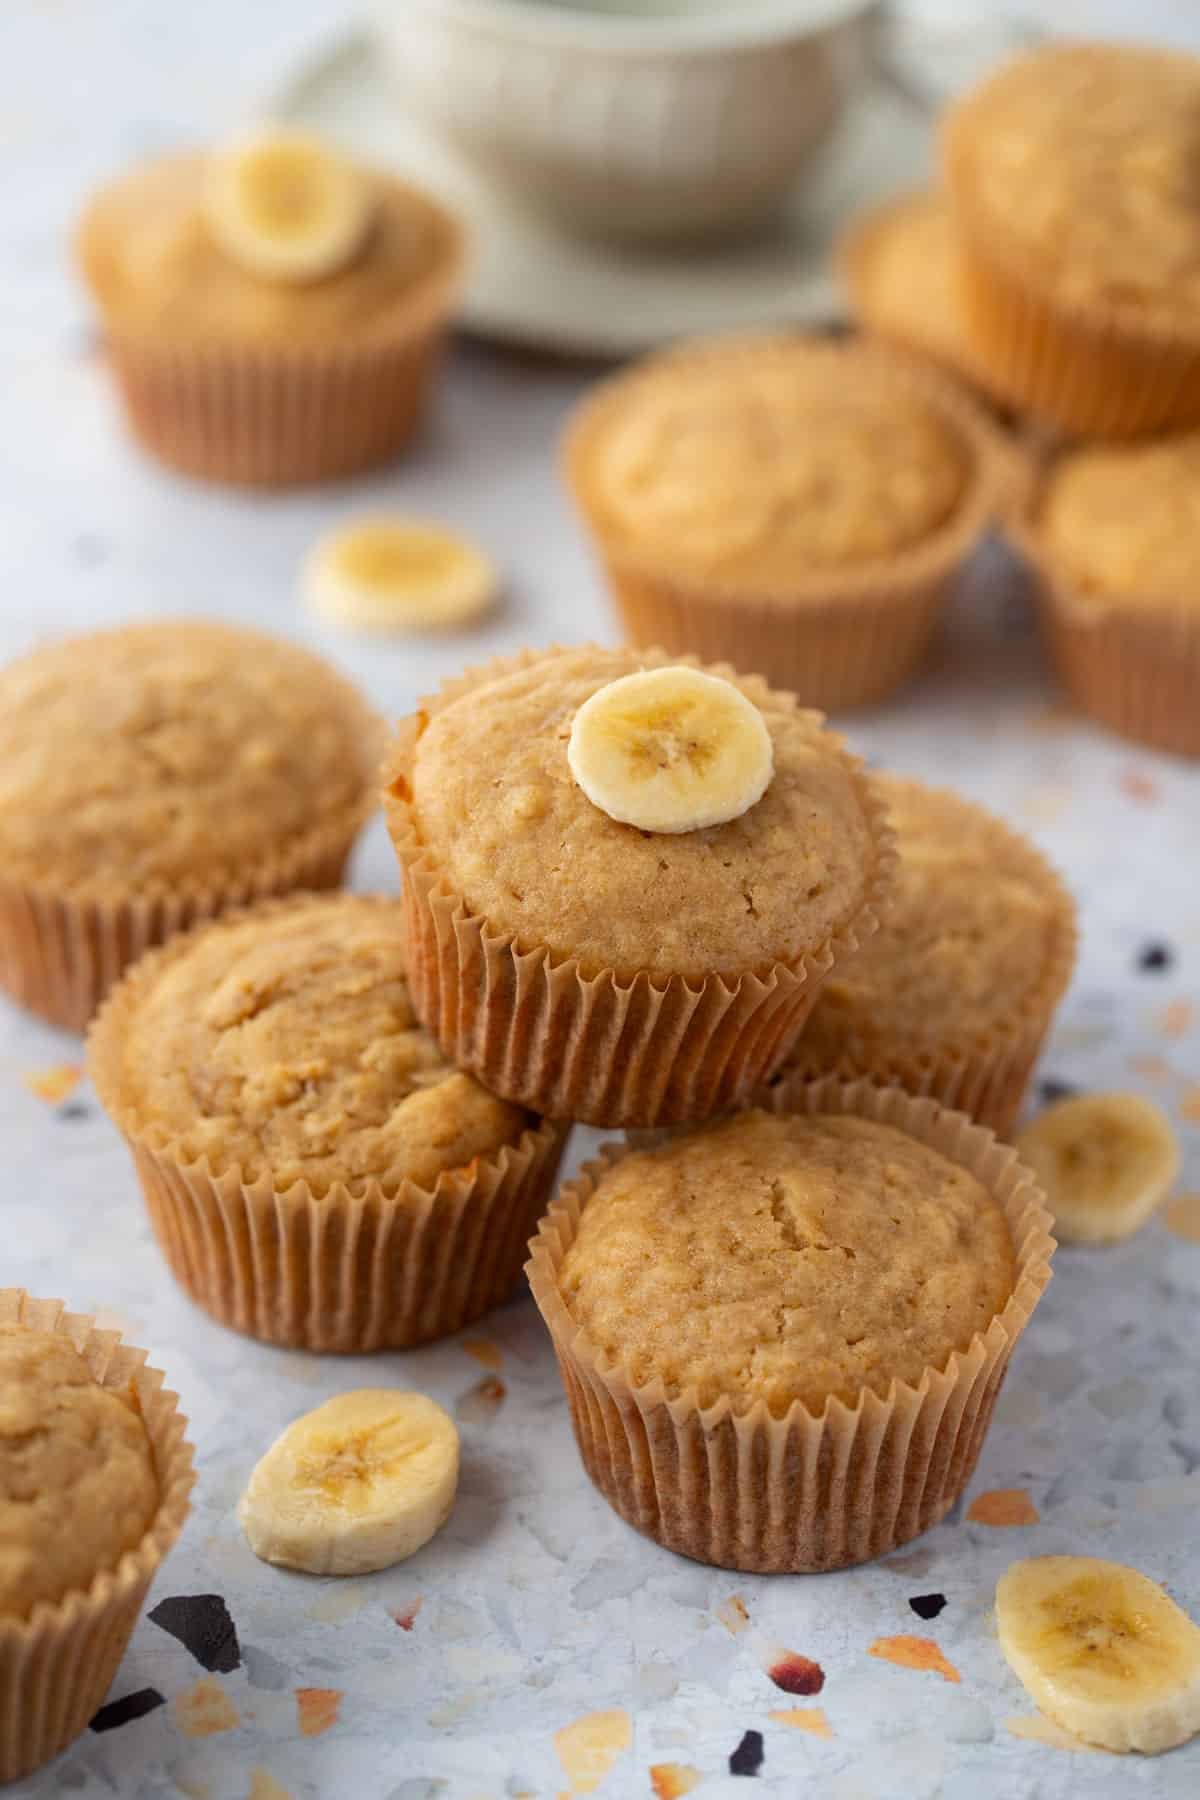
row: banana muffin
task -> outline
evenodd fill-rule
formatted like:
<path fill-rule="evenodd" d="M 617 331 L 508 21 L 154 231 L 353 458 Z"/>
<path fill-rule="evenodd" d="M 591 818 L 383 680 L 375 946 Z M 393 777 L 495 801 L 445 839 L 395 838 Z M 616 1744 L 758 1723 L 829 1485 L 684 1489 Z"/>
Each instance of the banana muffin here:
<path fill-rule="evenodd" d="M 0 673 L 0 987 L 51 1022 L 80 1031 L 126 963 L 179 927 L 260 895 L 334 886 L 370 806 L 380 727 L 365 702 L 332 668 L 298 648 L 260 633 L 196 619 L 134 625 L 67 640 L 35 651 Z"/>
<path fill-rule="evenodd" d="M 1043 1038 L 1071 976 L 1076 942 L 1074 905 L 1058 877 L 1033 844 L 989 813 L 950 791 L 933 789 L 913 780 L 883 775 L 876 781 L 888 804 L 899 852 L 895 897 L 882 929 L 854 962 L 835 972 L 825 987 L 788 1069 L 893 1082 L 969 1113 L 1002 1135 L 1010 1133 Z"/>
<path fill-rule="evenodd" d="M 963 396 L 931 371 L 874 345 L 792 337 L 720 339 L 667 351 L 600 385 L 581 405 L 565 445 L 568 480 L 607 570 L 630 641 L 732 661 L 828 710 L 881 699 L 916 668 L 926 648 L 948 583 L 981 533 L 992 501 L 993 461 L 983 419 Z"/>
<path fill-rule="evenodd" d="M 670 1547 L 709 1562 L 762 1571 L 838 1567 L 878 1554 L 940 1519 L 969 1477 L 1007 1357 L 1047 1277 L 1047 1220 L 1027 1170 L 964 1117 L 893 1089 L 829 1081 L 780 1089 L 770 1104 L 643 1148 L 612 1147 L 561 1192 L 531 1249 L 530 1280 L 559 1355 L 582 1454 L 591 1478 L 626 1520 Z"/>
<path fill-rule="evenodd" d="M 352 167 L 326 147 L 297 133 L 276 132 L 206 154 L 174 155 L 142 166 L 105 187 L 90 203 L 79 226 L 78 251 L 84 277 L 100 312 L 131 427 L 151 453 L 187 473 L 235 483 L 288 484 L 341 476 L 386 459 L 401 449 L 415 427 L 438 357 L 463 260 L 460 228 L 431 197 L 395 177 Z"/>
<path fill-rule="evenodd" d="M 164 1389 L 160 1373 L 145 1366 L 145 1355 L 86 1317 L 65 1312 L 60 1301 L 35 1299 L 22 1289 L 0 1287 L 0 1721 L 0 1782 L 17 1781 L 49 1761 L 86 1728 L 106 1697 L 142 1608 L 151 1579 L 183 1528 L 193 1481 L 192 1456 L 176 1395 Z"/>
<path fill-rule="evenodd" d="M 1200 220 L 1196 175 L 1200 146 L 1200 57 L 1118 44 L 1058 43 L 1021 55 L 960 100 L 946 118 L 942 160 L 960 248 L 963 294 L 970 341 L 1000 394 L 1062 432 L 1091 438 L 1140 436 L 1200 424 Z"/>
<path fill-rule="evenodd" d="M 1178 755 L 1200 756 L 1200 433 L 1193 432 L 1147 444 L 1081 447 L 1050 459 L 1031 484 L 1026 508 L 1016 521 L 1016 536 L 1037 571 L 1043 633 L 1062 681 L 1084 712 L 1125 736 Z"/>
<path fill-rule="evenodd" d="M 534 653 L 487 666 L 449 684 L 402 727 L 385 767 L 387 817 L 404 875 L 415 1008 L 456 1064 L 477 1074 L 491 1090 L 550 1114 L 600 1124 L 645 1126 L 707 1116 L 770 1074 L 794 1039 L 829 968 L 873 931 L 891 880 L 891 844 L 875 792 L 859 764 L 814 715 L 755 678 L 674 663 L 664 653 L 588 648 Z M 678 819 L 650 828 L 637 803 L 658 788 L 686 802 Z M 730 793 L 729 752 L 740 782 L 743 756 L 765 760 L 731 813 L 710 808 Z M 596 787 L 575 752 L 587 714 Z"/>
<path fill-rule="evenodd" d="M 96 1021 L 90 1040 L 91 1067 L 100 1098 L 133 1150 L 154 1227 L 173 1272 L 195 1299 L 222 1322 L 272 1341 L 341 1351 L 405 1345 L 451 1332 L 505 1298 L 517 1280 L 525 1243 L 553 1178 L 564 1134 L 494 1096 L 449 1064 L 414 1016 L 407 985 L 404 926 L 399 901 L 340 895 L 300 897 L 247 910 L 175 941 L 134 968 Z"/>

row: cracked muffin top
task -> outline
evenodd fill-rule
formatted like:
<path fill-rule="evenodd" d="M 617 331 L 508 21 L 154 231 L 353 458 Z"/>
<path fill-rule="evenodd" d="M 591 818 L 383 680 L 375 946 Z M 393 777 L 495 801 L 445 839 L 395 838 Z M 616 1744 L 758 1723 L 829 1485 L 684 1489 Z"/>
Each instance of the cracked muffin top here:
<path fill-rule="evenodd" d="M 1200 615 L 1200 433 L 1190 433 L 1143 445 L 1089 446 L 1058 457 L 1045 481 L 1033 524 L 1042 549 L 1069 582 L 1074 600 L 1102 609 L 1109 600 L 1148 609 L 1163 605 Z"/>
<path fill-rule="evenodd" d="M 599 1179 L 559 1271 L 559 1287 L 572 1320 L 639 1385 L 661 1378 L 669 1397 L 693 1390 L 703 1407 L 727 1395 L 740 1413 L 762 1400 L 776 1417 L 798 1401 L 818 1416 L 831 1395 L 851 1404 L 865 1387 L 885 1396 L 893 1379 L 916 1385 L 926 1368 L 941 1369 L 1002 1311 L 1014 1289 L 1014 1251 L 1004 1212 L 973 1174 L 894 1127 L 852 1116 L 792 1116 L 753 1111 L 623 1157 Z"/>
<path fill-rule="evenodd" d="M 248 1183 L 267 1173 L 278 1190 L 304 1180 L 319 1197 L 338 1183 L 356 1190 L 375 1180 L 391 1193 L 407 1180 L 431 1189 L 440 1176 L 515 1143 L 534 1117 L 494 1097 L 448 1062 L 413 1014 L 406 979 L 401 903 L 337 893 L 266 905 L 177 938 L 130 980 L 119 1034 L 97 1027 L 100 1050 L 94 1058 L 106 1107 L 133 1126 L 170 1145 L 183 1162 L 206 1157 L 215 1173 L 235 1166 Z"/>
<path fill-rule="evenodd" d="M 149 1437 L 136 1406 L 122 1393 L 98 1384 L 82 1355 L 64 1335 L 0 1325 L 0 1616 L 25 1617 L 39 1601 L 56 1601 L 72 1590 L 87 1590 L 98 1573 L 112 1568 L 141 1541 L 159 1508 L 160 1494 Z"/>
<path fill-rule="evenodd" d="M 622 976 L 737 976 L 814 953 L 862 913 L 878 876 L 884 848 L 866 777 L 817 715 L 756 679 L 721 671 L 759 709 L 772 741 L 775 771 L 761 799 L 735 820 L 669 835 L 619 823 L 587 798 L 571 772 L 566 750 L 576 712 L 597 690 L 624 675 L 678 661 L 660 652 L 589 648 L 553 651 L 499 675 L 482 669 L 479 681 L 418 718 L 415 744 L 392 781 L 389 795 L 449 884 L 495 932 L 511 934 L 521 949 L 546 945 L 556 958 L 576 958 L 586 972 L 612 969 Z"/>
<path fill-rule="evenodd" d="M 354 689 L 319 658 L 264 634 L 209 622 L 182 620 L 127 626 L 49 645 L 0 670 L 0 861 L 7 879 L 79 898 L 226 887 L 336 831 L 350 835 L 369 796 L 379 742 L 377 721 Z"/>
<path fill-rule="evenodd" d="M 727 583 L 731 594 L 791 593 L 816 570 L 854 569 L 922 546 L 954 518 L 973 483 L 976 452 L 957 423 L 920 382 L 876 349 L 793 338 L 721 340 L 665 353 L 604 384 L 583 406 L 570 441 L 570 463 L 582 505 L 608 552 L 635 560 L 668 558 L 675 575 Z"/>

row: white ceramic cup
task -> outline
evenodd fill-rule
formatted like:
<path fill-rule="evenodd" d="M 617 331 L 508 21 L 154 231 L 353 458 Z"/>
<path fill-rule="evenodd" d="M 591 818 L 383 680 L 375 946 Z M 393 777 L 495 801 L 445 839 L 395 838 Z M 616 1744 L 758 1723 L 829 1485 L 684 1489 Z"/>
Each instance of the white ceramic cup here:
<path fill-rule="evenodd" d="M 638 240 L 706 239 L 750 226 L 780 206 L 833 132 L 863 65 L 877 0 L 640 0 L 375 0 L 372 18 L 403 102 L 488 178 L 557 221 L 590 234 Z"/>

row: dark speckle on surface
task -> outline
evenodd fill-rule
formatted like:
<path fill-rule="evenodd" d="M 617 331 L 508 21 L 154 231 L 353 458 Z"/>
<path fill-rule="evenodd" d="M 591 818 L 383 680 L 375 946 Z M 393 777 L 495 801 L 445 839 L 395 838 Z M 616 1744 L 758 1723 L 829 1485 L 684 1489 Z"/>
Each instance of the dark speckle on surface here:
<path fill-rule="evenodd" d="M 83 1102 L 73 1101 L 65 1104 L 57 1109 L 56 1117 L 66 1122 L 77 1122 L 85 1120 L 92 1115 L 92 1108 Z"/>
<path fill-rule="evenodd" d="M 825 1682 L 824 1671 L 818 1663 L 797 1653 L 786 1652 L 771 1661 L 767 1668 L 767 1673 L 774 1684 L 784 1692 L 800 1696 L 811 1696 L 821 1692 Z"/>
<path fill-rule="evenodd" d="M 1174 954 L 1168 945 L 1162 942 L 1152 942 L 1146 944 L 1140 951 L 1137 958 L 1138 971 L 1155 973 L 1164 972 L 1170 969 L 1174 961 Z"/>
<path fill-rule="evenodd" d="M 1074 1085 L 1056 1078 L 1047 1078 L 1038 1083 L 1038 1098 L 1043 1105 L 1049 1105 L 1061 1100 L 1072 1097 L 1079 1091 Z"/>
<path fill-rule="evenodd" d="M 757 1776 L 763 1764 L 764 1759 L 763 1738 L 761 1732 L 754 1730 L 747 1730 L 729 1758 L 729 1773 L 735 1776 Z"/>
<path fill-rule="evenodd" d="M 207 1671 L 224 1673 L 231 1672 L 241 1665 L 241 1655 L 236 1628 L 223 1598 L 215 1594 L 170 1596 L 162 1601 L 148 1613 L 149 1619 L 182 1643 Z"/>
<path fill-rule="evenodd" d="M 947 1605 L 946 1597 L 938 1592 L 909 1597 L 908 1603 L 911 1609 L 923 1620 L 935 1619 Z"/>
<path fill-rule="evenodd" d="M 91 1730 L 98 1733 L 106 1732 L 142 1717 L 166 1703 L 164 1696 L 155 1688 L 147 1687 L 108 1703 L 95 1714 L 90 1723 Z"/>

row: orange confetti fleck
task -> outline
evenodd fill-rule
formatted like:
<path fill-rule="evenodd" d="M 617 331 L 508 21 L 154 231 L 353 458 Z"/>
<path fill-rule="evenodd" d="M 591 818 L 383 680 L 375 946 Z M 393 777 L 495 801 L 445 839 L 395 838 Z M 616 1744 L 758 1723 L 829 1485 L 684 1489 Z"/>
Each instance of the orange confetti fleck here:
<path fill-rule="evenodd" d="M 769 1715 L 774 1722 L 806 1732 L 810 1735 L 824 1739 L 833 1739 L 834 1733 L 822 1708 L 796 1708 L 771 1711 Z"/>
<path fill-rule="evenodd" d="M 465 1339 L 461 1345 L 462 1350 L 487 1369 L 497 1372 L 503 1367 L 503 1354 L 499 1346 L 485 1338 Z"/>
<path fill-rule="evenodd" d="M 1165 1084 L 1172 1079 L 1172 1071 L 1168 1062 L 1160 1056 L 1151 1054 L 1131 1056 L 1129 1065 L 1133 1071 L 1147 1081 L 1159 1085 Z"/>
<path fill-rule="evenodd" d="M 1142 804 L 1153 803 L 1158 797 L 1158 785 L 1152 778 L 1137 769 L 1127 769 L 1119 777 L 1119 787 L 1130 798 Z"/>
<path fill-rule="evenodd" d="M 732 1636 L 738 1636 L 747 1629 L 749 1622 L 749 1614 L 743 1598 L 739 1593 L 733 1593 L 716 1608 L 716 1616 Z"/>
<path fill-rule="evenodd" d="M 492 1375 L 486 1377 L 459 1397 L 455 1407 L 455 1415 L 460 1422 L 470 1424 L 486 1424 L 491 1422 L 506 1396 L 506 1386 L 498 1376 Z"/>
<path fill-rule="evenodd" d="M 1156 1019 L 1157 1028 L 1165 1037 L 1178 1038 L 1187 1034 L 1193 1022 L 1195 1009 L 1192 1003 L 1185 999 L 1177 999 L 1161 1010 Z"/>
<path fill-rule="evenodd" d="M 1168 1229 L 1177 1236 L 1194 1243 L 1200 1243 L 1200 1193 L 1184 1193 L 1176 1196 L 1167 1202 L 1163 1210 L 1163 1219 Z"/>
<path fill-rule="evenodd" d="M 624 1709 L 590 1712 L 560 1729 L 554 1736 L 554 1745 L 573 1795 L 590 1794 L 598 1788 L 620 1755 L 631 1747 L 632 1738 L 630 1714 Z"/>
<path fill-rule="evenodd" d="M 992 1490 L 979 1494 L 971 1504 L 966 1515 L 968 1521 L 995 1527 L 1021 1527 L 1038 1523 L 1040 1516 L 1026 1489 L 1017 1488 Z"/>
<path fill-rule="evenodd" d="M 411 1632 L 417 1617 L 423 1605 L 423 1596 L 419 1595 L 406 1606 L 390 1609 L 390 1615 L 395 1623 L 403 1630 Z"/>
<path fill-rule="evenodd" d="M 247 1800 L 295 1800 L 290 1791 L 281 1785 L 265 1767 L 258 1765 L 251 1772 L 251 1784 Z"/>
<path fill-rule="evenodd" d="M 186 1735 L 193 1738 L 202 1738 L 235 1729 L 240 1725 L 240 1714 L 232 1700 L 215 1679 L 206 1676 L 176 1697 L 174 1705 L 177 1722 Z"/>
<path fill-rule="evenodd" d="M 1004 1721 L 1006 1728 L 1013 1736 L 1049 1747 L 1066 1750 L 1099 1753 L 1099 1747 L 1089 1744 L 1069 1733 L 1050 1719 L 1039 1713 L 1031 1716 L 1012 1717 Z"/>
<path fill-rule="evenodd" d="M 907 1669 L 939 1673 L 947 1682 L 958 1683 L 962 1680 L 959 1672 L 944 1656 L 934 1641 L 926 1638 L 902 1634 L 876 1639 L 869 1647 L 869 1654 Z"/>
<path fill-rule="evenodd" d="M 690 1765 L 669 1763 L 650 1766 L 649 1772 L 652 1790 L 657 1800 L 678 1800 L 696 1787 L 702 1779 L 700 1772 Z"/>
<path fill-rule="evenodd" d="M 66 1099 L 78 1084 L 83 1074 L 83 1066 L 76 1064 L 57 1064 L 44 1068 L 27 1071 L 23 1077 L 25 1085 L 33 1095 L 50 1105 L 57 1105 Z"/>
<path fill-rule="evenodd" d="M 1190 1122 L 1200 1122 L 1200 1084 L 1191 1084 L 1184 1090 L 1180 1103 L 1181 1115 Z"/>
<path fill-rule="evenodd" d="M 303 1737 L 314 1737 L 320 1735 L 332 1727 L 337 1720 L 343 1695 L 342 1691 L 330 1688 L 302 1687 L 295 1690 L 299 1730 Z"/>

